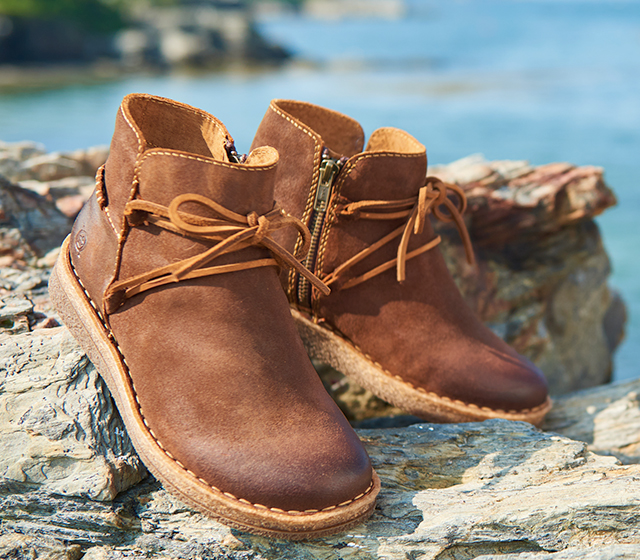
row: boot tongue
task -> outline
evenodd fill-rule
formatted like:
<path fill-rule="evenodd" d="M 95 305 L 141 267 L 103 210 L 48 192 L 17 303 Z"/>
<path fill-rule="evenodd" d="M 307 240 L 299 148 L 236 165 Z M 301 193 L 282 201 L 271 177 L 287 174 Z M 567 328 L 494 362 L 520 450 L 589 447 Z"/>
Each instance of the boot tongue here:
<path fill-rule="evenodd" d="M 343 182 L 340 194 L 352 201 L 365 200 L 396 200 L 410 198 L 416 196 L 420 188 L 424 186 L 427 168 L 426 148 L 408 133 L 395 128 L 382 128 L 375 131 L 371 136 L 364 153 L 354 156 L 345 164 Z"/>
<path fill-rule="evenodd" d="M 185 194 L 197 194 L 210 199 L 232 211 L 244 215 L 254 211 L 261 215 L 273 209 L 275 172 L 278 155 L 275 149 L 268 147 L 255 149 L 243 164 L 230 163 L 175 150 L 153 149 L 146 152 L 142 156 L 138 175 L 139 179 L 139 197 L 145 200 L 168 206 L 175 197 Z M 207 210 L 196 204 L 190 204 L 183 207 L 186 211 L 207 215 Z"/>

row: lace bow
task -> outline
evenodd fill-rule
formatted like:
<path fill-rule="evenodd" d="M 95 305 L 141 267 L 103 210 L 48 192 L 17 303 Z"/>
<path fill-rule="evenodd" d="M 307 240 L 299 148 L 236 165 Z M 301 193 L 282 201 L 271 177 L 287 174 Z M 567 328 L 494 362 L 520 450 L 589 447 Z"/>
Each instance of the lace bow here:
<path fill-rule="evenodd" d="M 404 282 L 406 275 L 406 262 L 438 245 L 441 241 L 441 236 L 436 237 L 417 249 L 406 252 L 412 234 L 421 234 L 430 211 L 439 220 L 445 222 L 454 222 L 463 241 L 468 262 L 473 265 L 475 260 L 469 235 L 462 217 L 467 205 L 465 194 L 457 185 L 446 183 L 435 177 L 427 177 L 425 186 L 420 189 L 416 197 L 401 200 L 387 201 L 368 200 L 348 203 L 338 209 L 338 215 L 349 216 L 357 219 L 376 220 L 392 220 L 408 218 L 407 222 L 378 241 L 344 262 L 323 280 L 329 286 L 342 279 L 346 271 L 397 237 L 401 236 L 396 258 L 385 263 L 357 277 L 349 279 L 340 285 L 340 289 L 349 289 L 396 266 L 398 282 Z M 450 200 L 447 191 L 451 191 L 456 196 L 457 204 Z M 441 206 L 447 207 L 448 213 L 443 212 Z"/>
<path fill-rule="evenodd" d="M 245 216 L 234 212 L 206 197 L 196 194 L 183 194 L 174 198 L 168 207 L 148 201 L 137 199 L 127 203 L 124 214 L 130 226 L 153 224 L 168 231 L 193 239 L 204 241 L 219 241 L 215 245 L 197 255 L 112 284 L 105 294 L 105 309 L 110 314 L 132 296 L 157 287 L 184 280 L 219 274 L 270 266 L 281 266 L 294 269 L 309 280 L 311 284 L 327 296 L 331 290 L 285 249 L 270 237 L 272 232 L 285 227 L 293 227 L 302 235 L 304 252 L 308 250 L 310 242 L 310 234 L 304 223 L 277 207 L 262 216 L 253 211 Z M 257 244 L 266 248 L 272 253 L 272 258 L 257 259 L 215 266 L 206 266 L 218 257 Z M 206 217 L 179 210 L 186 203 L 197 204 L 207 209 L 213 217 Z"/>

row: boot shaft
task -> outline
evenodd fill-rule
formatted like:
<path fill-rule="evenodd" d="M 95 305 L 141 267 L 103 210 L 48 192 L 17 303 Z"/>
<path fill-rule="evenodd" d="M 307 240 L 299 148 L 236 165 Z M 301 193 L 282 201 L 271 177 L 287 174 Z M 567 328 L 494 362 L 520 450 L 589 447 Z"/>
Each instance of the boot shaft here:
<path fill-rule="evenodd" d="M 310 104 L 292 101 L 275 100 L 271 104 L 257 132 L 253 146 L 266 144 L 277 148 L 281 158 L 276 180 L 276 200 L 290 213 L 303 221 L 312 234 L 311 247 L 304 261 L 305 266 L 323 278 L 341 264 L 395 229 L 398 224 L 353 221 L 339 215 L 339 210 L 350 202 L 368 199 L 385 201 L 402 200 L 417 196 L 418 191 L 424 186 L 427 167 L 426 151 L 423 145 L 405 132 L 394 128 L 382 128 L 375 131 L 364 148 L 364 134 L 359 124 L 345 115 Z M 291 302 L 302 309 L 311 309 L 318 296 L 300 275 L 290 272 L 281 278 Z M 394 258 L 394 248 L 389 245 L 352 270 L 356 274 Z M 301 239 L 287 231 L 277 240 L 300 258 Z M 411 240 L 412 248 L 435 236 L 428 223 L 422 234 Z"/>
<path fill-rule="evenodd" d="M 109 157 L 102 171 L 98 173 L 96 191 L 77 219 L 72 232 L 71 258 L 93 300 L 105 308 L 104 295 L 114 283 L 198 254 L 211 247 L 213 243 L 181 236 L 144 222 L 132 228 L 125 215 L 127 204 L 134 200 L 143 200 L 168 208 L 176 197 L 186 194 L 203 196 L 240 215 L 268 213 L 274 207 L 274 182 L 278 156 L 274 148 L 257 148 L 241 164 L 237 159 L 232 138 L 222 123 L 207 113 L 176 102 L 148 95 L 132 94 L 124 98 L 118 113 Z M 236 255 L 223 255 L 217 264 L 268 257 L 267 250 L 248 247 Z M 189 201 L 180 206 L 180 211 L 203 217 L 210 215 L 210 209 Z"/>

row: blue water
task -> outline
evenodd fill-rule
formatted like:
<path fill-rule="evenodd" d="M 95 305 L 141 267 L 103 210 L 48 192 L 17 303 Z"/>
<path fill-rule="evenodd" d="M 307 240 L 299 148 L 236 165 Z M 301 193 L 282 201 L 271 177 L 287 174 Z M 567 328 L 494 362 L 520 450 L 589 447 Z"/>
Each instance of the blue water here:
<path fill-rule="evenodd" d="M 395 126 L 406 129 L 427 145 L 430 163 L 445 163 L 478 151 L 490 159 L 527 159 L 536 164 L 559 161 L 603 166 L 620 204 L 598 219 L 613 266 L 612 284 L 622 292 L 630 313 L 627 338 L 616 356 L 615 379 L 640 377 L 640 231 L 636 226 L 640 218 L 640 1 L 551 0 L 523 1 L 509 0 L 442 1 L 410 0 L 408 17 L 399 21 L 357 20 L 326 22 L 283 15 L 260 23 L 264 33 L 295 51 L 300 61 L 278 70 L 233 72 L 204 76 L 174 76 L 129 78 L 107 84 L 14 94 L 0 94 L 0 140 L 33 139 L 44 143 L 51 150 L 68 150 L 109 142 L 115 113 L 123 94 L 138 90 L 173 98 L 208 110 L 223 120 L 245 152 L 271 97 L 304 99 L 345 112 L 361 122 L 368 133 L 380 126 Z"/>

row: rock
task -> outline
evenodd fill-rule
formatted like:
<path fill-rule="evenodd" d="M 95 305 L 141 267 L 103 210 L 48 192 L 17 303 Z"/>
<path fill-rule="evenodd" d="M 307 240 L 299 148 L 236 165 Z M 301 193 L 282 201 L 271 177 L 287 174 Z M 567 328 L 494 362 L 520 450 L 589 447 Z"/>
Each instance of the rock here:
<path fill-rule="evenodd" d="M 277 63 L 291 57 L 283 48 L 268 42 L 255 25 L 252 9 L 244 2 L 230 1 L 204 2 L 189 2 L 176 5 L 134 7 L 131 15 L 136 27 L 121 30 L 115 38 L 115 45 L 124 64 L 133 68 L 148 65 L 165 67 L 210 68 L 224 64 L 250 61 L 257 62 Z"/>
<path fill-rule="evenodd" d="M 92 178 L 91 184 L 93 188 L 94 183 L 93 178 L 96 174 L 96 170 L 106 162 L 109 151 L 109 146 L 95 146 L 85 149 L 77 150 L 73 152 L 64 154 L 66 157 L 76 162 L 80 167 L 80 176 L 87 176 Z"/>
<path fill-rule="evenodd" d="M 614 456 L 625 464 L 640 463 L 640 379 L 628 382 L 599 387 L 582 391 L 555 400 L 554 407 L 545 420 L 543 428 L 586 443 L 593 452 Z"/>
<path fill-rule="evenodd" d="M 42 146 L 27 142 L 9 144 L 0 142 L 0 171 L 14 178 L 24 177 L 27 169 L 30 179 L 25 179 L 18 185 L 0 175 L 0 299 L 17 294 L 29 298 L 35 305 L 33 312 L 27 315 L 18 315 L 12 320 L 6 319 L 0 326 L 0 332 L 15 334 L 41 328 L 49 328 L 60 324 L 57 315 L 51 307 L 46 287 L 51 267 L 55 262 L 61 242 L 71 229 L 73 219 L 95 188 L 94 176 L 97 168 L 106 160 L 107 149 L 103 147 L 92 148 L 64 155 L 56 154 L 46 154 Z M 8 173 L 7 162 L 11 162 L 13 171 Z"/>
<path fill-rule="evenodd" d="M 55 152 L 42 155 L 38 155 L 23 162 L 19 169 L 18 173 L 12 177 L 15 180 L 25 180 L 34 179 L 42 181 L 51 181 L 70 176 L 81 174 L 81 167 L 79 163 L 61 154 Z"/>
<path fill-rule="evenodd" d="M 110 500 L 142 479 L 146 472 L 132 447 L 106 388 L 92 365 L 64 327 L 10 336 L 0 334 L 0 474 L 3 480 L 30 486 L 37 486 L 43 491 L 63 495 L 85 497 L 95 500 Z M 14 313 L 28 314 L 26 303 L 13 300 Z M 1 313 L 8 313 L 9 304 L 0 308 Z"/>
<path fill-rule="evenodd" d="M 29 315 L 33 314 L 34 305 L 30 300 L 23 296 L 12 295 L 7 297 L 0 298 L 0 333 L 15 334 L 29 332 L 30 328 Z"/>
<path fill-rule="evenodd" d="M 0 175 L 0 255 L 13 255 L 18 260 L 26 261 L 36 256 L 41 256 L 53 249 L 60 246 L 64 238 L 71 229 L 72 221 L 58 210 L 54 203 L 35 193 L 11 183 Z"/>
<path fill-rule="evenodd" d="M 630 545 L 620 544 L 622 545 L 600 546 L 596 549 L 591 547 L 583 548 L 572 548 L 556 553 L 546 553 L 542 552 L 513 554 L 485 555 L 479 556 L 474 560 L 610 560 L 614 559 L 621 560 L 634 560 L 640 557 L 640 546 L 636 545 Z"/>
<path fill-rule="evenodd" d="M 1 546 L 19 547 L 34 555 L 56 550 L 58 554 L 78 554 L 68 543 L 80 546 L 84 558 L 117 559 L 133 557 L 182 558 L 338 559 L 365 558 L 440 560 L 500 557 L 549 558 L 576 558 L 588 548 L 631 554 L 640 550 L 640 502 L 635 491 L 640 474 L 639 465 L 622 466 L 612 457 L 601 457 L 588 451 L 585 444 L 557 435 L 543 433 L 526 424 L 497 420 L 478 423 L 451 425 L 419 424 L 408 428 L 360 431 L 383 486 L 373 518 L 346 533 L 305 543 L 293 543 L 252 536 L 226 527 L 186 507 L 149 478 L 109 503 L 58 496 L 23 485 L 9 482 L 0 487 Z M 39 541 L 26 539 L 24 535 L 38 535 Z"/>

